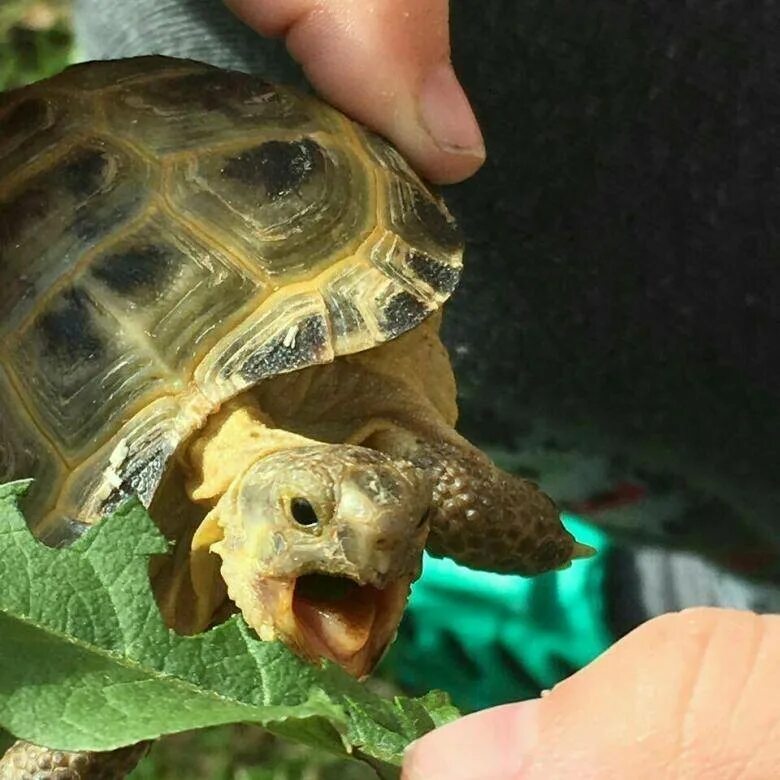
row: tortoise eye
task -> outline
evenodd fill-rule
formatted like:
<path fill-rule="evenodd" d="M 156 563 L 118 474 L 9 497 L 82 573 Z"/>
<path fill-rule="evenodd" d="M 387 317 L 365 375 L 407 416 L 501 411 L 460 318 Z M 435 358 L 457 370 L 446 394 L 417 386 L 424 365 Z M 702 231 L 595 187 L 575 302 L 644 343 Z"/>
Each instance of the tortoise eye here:
<path fill-rule="evenodd" d="M 292 517 L 299 525 L 307 527 L 317 525 L 319 521 L 315 510 L 311 504 L 307 499 L 296 497 L 291 500 L 290 506 Z"/>

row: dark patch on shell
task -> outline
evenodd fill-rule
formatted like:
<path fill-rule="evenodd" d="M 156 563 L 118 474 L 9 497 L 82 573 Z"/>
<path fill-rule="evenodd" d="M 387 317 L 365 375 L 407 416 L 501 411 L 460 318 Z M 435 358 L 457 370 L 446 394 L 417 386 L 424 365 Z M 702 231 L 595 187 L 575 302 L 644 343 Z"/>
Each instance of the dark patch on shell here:
<path fill-rule="evenodd" d="M 429 313 L 428 309 L 423 303 L 406 291 L 402 291 L 393 296 L 388 303 L 384 311 L 384 319 L 382 325 L 389 338 L 393 338 L 411 329 L 423 321 Z"/>
<path fill-rule="evenodd" d="M 51 177 L 54 181 L 60 180 L 68 191 L 80 200 L 85 199 L 93 195 L 103 187 L 105 180 L 105 175 L 108 165 L 108 160 L 105 150 L 89 148 L 78 150 L 74 158 L 69 159 L 52 170 Z"/>
<path fill-rule="evenodd" d="M 100 515 L 106 515 L 115 510 L 127 499 L 135 495 L 146 508 L 151 504 L 154 495 L 166 472 L 168 462 L 173 449 L 159 444 L 147 452 L 144 457 L 135 459 L 127 470 L 122 475 L 122 484 L 112 490 L 109 496 L 100 506 Z"/>
<path fill-rule="evenodd" d="M 18 103 L 0 122 L 0 139 L 11 138 L 18 134 L 28 133 L 31 129 L 43 126 L 48 119 L 48 107 L 46 101 L 40 98 L 31 98 Z"/>
<path fill-rule="evenodd" d="M 437 243 L 448 249 L 457 249 L 462 245 L 463 239 L 462 233 L 453 219 L 449 217 L 441 207 L 415 187 L 414 192 L 414 201 L 412 207 L 420 222 Z"/>
<path fill-rule="evenodd" d="M 39 186 L 33 186 L 13 198 L 10 202 L 0 205 L 0 258 L 17 243 L 28 228 L 31 222 L 40 223 L 47 215 L 50 203 L 49 194 L 45 189 Z"/>
<path fill-rule="evenodd" d="M 263 188 L 267 197 L 272 201 L 300 190 L 303 184 L 316 172 L 322 169 L 324 161 L 324 152 L 318 144 L 308 138 L 297 141 L 269 141 L 257 147 L 245 150 L 227 160 L 222 169 L 222 175 L 250 186 Z"/>
<path fill-rule="evenodd" d="M 38 319 L 35 327 L 45 352 L 61 365 L 63 369 L 74 364 L 99 357 L 103 349 L 102 341 L 93 319 L 91 302 L 84 291 L 76 287 L 70 287 L 53 301 L 50 309 Z"/>
<path fill-rule="evenodd" d="M 74 215 L 71 230 L 76 237 L 87 245 L 91 245 L 113 230 L 118 228 L 138 211 L 142 202 L 140 192 L 134 202 L 120 204 L 110 209 L 99 210 L 91 208 L 87 204 L 77 209 Z"/>
<path fill-rule="evenodd" d="M 328 328 L 322 315 L 312 315 L 296 323 L 297 329 L 294 339 L 288 339 L 285 333 L 279 336 L 249 358 L 240 369 L 241 376 L 251 382 L 256 382 L 264 378 L 274 376 L 319 363 L 326 349 L 328 340 Z"/>
<path fill-rule="evenodd" d="M 416 275 L 425 282 L 436 292 L 444 294 L 452 293 L 457 285 L 460 275 L 458 269 L 442 263 L 427 255 L 419 252 L 413 252 L 408 259 L 408 263 Z"/>
<path fill-rule="evenodd" d="M 101 257 L 96 260 L 91 271 L 92 275 L 116 293 L 123 296 L 136 297 L 146 295 L 165 286 L 176 271 L 176 263 L 169 247 L 152 244 L 140 244 Z"/>
<path fill-rule="evenodd" d="M 63 517 L 57 525 L 49 530 L 49 532 L 42 537 L 40 541 L 51 547 L 60 548 L 68 547 L 82 537 L 93 526 L 68 517 Z"/>

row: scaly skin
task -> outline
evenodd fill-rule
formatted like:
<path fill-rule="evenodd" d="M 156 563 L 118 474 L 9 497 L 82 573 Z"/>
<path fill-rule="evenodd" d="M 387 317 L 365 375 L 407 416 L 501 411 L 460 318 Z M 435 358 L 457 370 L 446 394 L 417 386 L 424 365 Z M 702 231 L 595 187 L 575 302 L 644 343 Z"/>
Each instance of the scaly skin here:
<path fill-rule="evenodd" d="M 458 436 L 451 436 L 450 440 L 426 440 L 400 428 L 392 428 L 372 435 L 370 445 L 396 458 L 407 460 L 434 479 L 431 528 L 426 548 L 434 555 L 447 556 L 469 567 L 528 576 L 567 566 L 571 560 L 592 555 L 592 549 L 576 542 L 561 524 L 559 511 L 554 502 L 534 483 L 507 473 L 497 467 L 480 451 Z"/>
<path fill-rule="evenodd" d="M 0 780 L 121 780 L 133 769 L 148 750 L 151 743 L 145 742 L 112 751 L 100 752 L 83 751 L 75 752 L 50 750 L 25 741 L 17 741 L 0 760 Z"/>

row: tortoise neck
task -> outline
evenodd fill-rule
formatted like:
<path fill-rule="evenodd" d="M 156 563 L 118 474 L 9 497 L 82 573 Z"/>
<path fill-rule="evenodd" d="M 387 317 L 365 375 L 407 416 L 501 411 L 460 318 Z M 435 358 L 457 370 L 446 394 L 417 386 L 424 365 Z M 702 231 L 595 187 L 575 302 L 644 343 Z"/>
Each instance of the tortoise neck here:
<path fill-rule="evenodd" d="M 397 426 L 378 431 L 367 440 L 367 444 L 429 475 L 433 480 L 433 493 L 427 549 L 433 554 L 453 557 L 457 562 L 474 568 L 527 575 L 532 575 L 567 565 L 572 558 L 585 557 L 593 553 L 588 546 L 577 544 L 560 522 L 559 512 L 553 501 L 532 482 L 502 471 L 483 453 L 453 431 L 446 435 L 426 436 Z"/>
<path fill-rule="evenodd" d="M 264 457 L 289 448 L 307 446 L 320 443 L 274 426 L 273 420 L 262 412 L 250 394 L 246 393 L 223 405 L 219 411 L 210 417 L 203 429 L 193 438 L 184 455 L 184 468 L 187 475 L 185 488 L 191 500 L 210 507 L 215 505 L 236 477 L 243 473 L 251 464 Z"/>

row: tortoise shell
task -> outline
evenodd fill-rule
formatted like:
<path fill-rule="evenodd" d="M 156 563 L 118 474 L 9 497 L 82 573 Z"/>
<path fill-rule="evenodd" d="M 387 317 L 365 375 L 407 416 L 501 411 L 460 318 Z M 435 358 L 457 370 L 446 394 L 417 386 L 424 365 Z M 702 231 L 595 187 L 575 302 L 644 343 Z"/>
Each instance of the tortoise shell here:
<path fill-rule="evenodd" d="M 378 345 L 417 325 L 449 296 L 459 277 L 463 244 L 447 209 L 388 144 L 316 99 L 242 73 L 228 72 L 197 62 L 156 57 L 79 64 L 50 79 L 0 96 L 0 480 L 35 477 L 25 508 L 32 525 L 43 535 L 63 518 L 93 521 L 131 492 L 149 505 L 175 451 L 223 401 L 267 378 Z"/>

